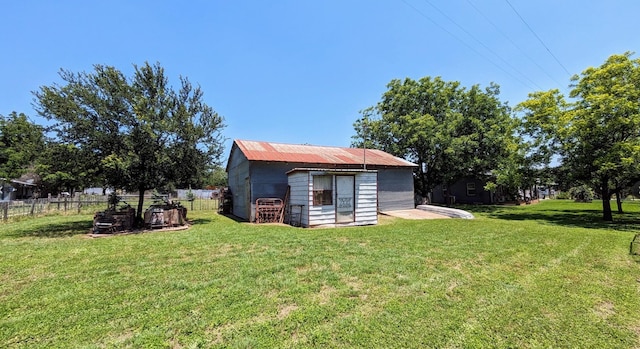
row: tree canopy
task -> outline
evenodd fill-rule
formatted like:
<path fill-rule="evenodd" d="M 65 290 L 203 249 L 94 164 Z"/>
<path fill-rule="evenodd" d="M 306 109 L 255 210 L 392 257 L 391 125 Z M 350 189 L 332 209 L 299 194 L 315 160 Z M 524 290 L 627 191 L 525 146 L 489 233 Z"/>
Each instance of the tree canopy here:
<path fill-rule="evenodd" d="M 25 114 L 21 113 L 19 114 L 14 111 L 7 116 L 0 115 L 0 178 L 15 179 L 19 177 L 33 167 L 44 148 L 45 141 L 42 127 L 31 122 Z"/>
<path fill-rule="evenodd" d="M 538 142 L 540 153 L 553 153 L 558 155 L 563 166 L 569 169 L 568 173 L 576 180 L 593 186 L 602 197 L 603 205 L 603 220 L 612 221 L 610 202 L 612 194 L 640 179 L 640 60 L 631 58 L 631 53 L 610 56 L 600 67 L 591 67 L 572 78 L 573 83 L 570 96 L 574 100 L 567 103 L 559 91 L 554 90 L 529 94 L 529 99 L 518 106 L 518 110 L 522 111 L 525 124 L 529 126 L 530 133 Z"/>
<path fill-rule="evenodd" d="M 146 63 L 141 66 L 134 65 L 135 71 L 132 78 L 128 78 L 113 66 L 95 65 L 93 72 L 74 73 L 63 69 L 59 74 L 65 84 L 44 86 L 34 93 L 36 99 L 35 108 L 40 115 L 56 122 L 53 128 L 56 132 L 58 141 L 73 154 L 75 162 L 83 164 L 83 168 L 95 170 L 84 174 L 90 174 L 94 181 L 103 181 L 105 185 L 140 192 L 137 214 L 141 219 L 144 191 L 170 184 L 187 187 L 202 177 L 210 167 L 218 163 L 222 150 L 222 139 L 221 131 L 224 127 L 223 118 L 203 101 L 203 93 L 199 87 L 194 87 L 187 78 L 180 77 L 180 87 L 175 91 L 169 84 L 163 68 L 157 62 L 154 66 Z"/>
<path fill-rule="evenodd" d="M 469 176 L 485 178 L 496 168 L 501 161 L 509 155 L 508 151 L 515 141 L 514 132 L 515 122 L 511 117 L 509 107 L 499 100 L 499 87 L 494 83 L 482 90 L 477 84 L 467 88 L 462 87 L 459 82 L 448 82 L 439 78 L 425 77 L 417 81 L 408 78 L 403 81 L 394 79 L 387 86 L 387 90 L 378 104 L 362 111 L 362 118 L 354 124 L 356 134 L 351 145 L 380 149 L 413 162 L 419 165 L 415 173 L 416 191 L 424 198 L 438 184 L 451 184 L 458 179 Z"/>

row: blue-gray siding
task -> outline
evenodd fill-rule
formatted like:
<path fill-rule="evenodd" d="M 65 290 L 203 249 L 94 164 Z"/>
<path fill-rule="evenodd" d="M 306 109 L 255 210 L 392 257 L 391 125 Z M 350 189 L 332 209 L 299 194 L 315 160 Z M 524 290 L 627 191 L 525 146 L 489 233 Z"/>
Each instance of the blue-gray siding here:
<path fill-rule="evenodd" d="M 387 168 L 378 170 L 378 209 L 383 212 L 386 211 L 410 209 L 415 208 L 414 199 L 414 191 L 413 172 L 411 168 Z"/>
<path fill-rule="evenodd" d="M 252 189 L 252 202 L 254 203 L 259 198 L 269 198 L 271 197 L 284 198 L 287 188 L 287 172 L 292 169 L 291 166 L 285 163 L 272 163 L 254 162 L 250 165 Z"/>
<path fill-rule="evenodd" d="M 245 219 L 249 219 L 251 206 L 248 197 L 250 193 L 250 185 L 248 188 L 246 185 L 249 179 L 249 162 L 242 152 L 235 148 L 234 148 L 230 156 L 228 165 L 227 166 L 229 191 L 231 191 L 233 203 L 233 214 L 238 217 Z"/>

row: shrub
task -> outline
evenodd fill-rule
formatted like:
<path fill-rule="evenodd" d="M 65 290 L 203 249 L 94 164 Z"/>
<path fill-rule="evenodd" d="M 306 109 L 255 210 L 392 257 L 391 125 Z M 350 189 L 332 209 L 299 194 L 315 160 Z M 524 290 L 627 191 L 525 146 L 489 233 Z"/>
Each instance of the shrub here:
<path fill-rule="evenodd" d="M 574 199 L 577 202 L 590 202 L 592 201 L 594 197 L 594 193 L 592 189 L 587 186 L 585 184 L 569 189 L 569 194 L 573 200 Z"/>

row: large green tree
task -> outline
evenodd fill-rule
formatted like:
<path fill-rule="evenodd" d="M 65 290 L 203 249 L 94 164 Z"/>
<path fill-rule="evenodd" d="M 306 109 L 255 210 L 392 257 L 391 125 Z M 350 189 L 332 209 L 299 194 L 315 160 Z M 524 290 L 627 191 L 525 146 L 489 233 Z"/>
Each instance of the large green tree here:
<path fill-rule="evenodd" d="M 14 179 L 19 177 L 26 172 L 32 169 L 44 148 L 44 131 L 42 127 L 30 121 L 26 115 L 22 113 L 19 114 L 14 111 L 7 116 L 0 115 L 0 178 Z"/>
<path fill-rule="evenodd" d="M 542 125 L 536 131 L 541 139 L 549 140 L 550 148 L 559 156 L 563 167 L 568 169 L 574 180 L 589 184 L 602 196 L 603 210 L 603 220 L 613 221 L 610 202 L 612 194 L 631 184 L 640 177 L 640 60 L 631 58 L 631 53 L 610 56 L 600 67 L 591 67 L 572 78 L 573 83 L 570 97 L 575 100 L 568 104 L 557 90 L 529 94 L 528 100 L 520 104 L 519 109 L 524 112 L 525 123 Z"/>
<path fill-rule="evenodd" d="M 61 69 L 60 76 L 65 84 L 44 86 L 34 93 L 36 100 L 36 109 L 41 116 L 57 121 L 55 127 L 60 143 L 74 147 L 77 151 L 76 161 L 83 162 L 85 168 L 95 168 L 94 181 L 104 180 L 106 185 L 139 192 L 137 215 L 141 221 L 145 190 L 162 187 L 170 183 L 182 186 L 191 185 L 212 164 L 218 162 L 222 151 L 222 139 L 221 131 L 224 127 L 223 118 L 203 101 L 203 93 L 199 87 L 195 87 L 185 78 L 181 78 L 179 88 L 175 91 L 169 84 L 163 68 L 157 62 L 154 66 L 146 63 L 141 66 L 134 65 L 134 77 L 128 78 L 119 70 L 111 66 L 95 65 L 93 72 L 75 73 Z"/>
<path fill-rule="evenodd" d="M 383 94 L 382 99 L 377 105 L 364 110 L 361 119 L 354 124 L 356 134 L 351 145 L 380 149 L 418 164 L 415 175 L 416 192 L 425 198 L 437 184 L 449 185 L 466 176 L 487 177 L 508 154 L 510 146 L 515 140 L 513 133 L 514 121 L 511 117 L 508 106 L 499 100 L 499 88 L 495 83 L 482 90 L 477 84 L 468 89 L 461 86 L 459 82 L 448 82 L 439 78 L 425 77 L 417 81 L 408 78 L 404 80 L 392 80 L 387 86 L 388 90 Z"/>
<path fill-rule="evenodd" d="M 88 153 L 72 144 L 65 144 L 54 141 L 49 139 L 36 167 L 36 171 L 40 176 L 44 188 L 47 192 L 55 194 L 65 191 L 72 193 L 79 189 L 94 185 L 103 184 L 98 181 L 97 176 L 99 170 L 92 161 L 83 161 L 82 158 Z"/>

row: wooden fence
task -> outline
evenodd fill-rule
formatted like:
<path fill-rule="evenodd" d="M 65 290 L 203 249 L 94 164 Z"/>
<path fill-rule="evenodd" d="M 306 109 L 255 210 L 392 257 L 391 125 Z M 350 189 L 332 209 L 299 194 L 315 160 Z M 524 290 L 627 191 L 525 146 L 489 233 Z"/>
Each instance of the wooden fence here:
<path fill-rule="evenodd" d="M 76 197 L 54 198 L 48 198 L 21 200 L 7 201 L 0 202 L 0 221 L 5 222 L 13 218 L 27 216 L 35 216 L 58 212 L 61 213 L 90 213 L 107 209 L 108 205 L 107 196 L 97 195 L 83 195 Z M 193 211 L 218 210 L 219 206 L 219 200 L 208 198 L 195 198 L 192 202 L 185 199 L 171 199 L 174 201 L 178 201 L 189 210 Z M 120 197 L 127 203 L 137 210 L 138 199 L 138 195 L 124 195 Z M 154 202 L 152 196 L 145 196 L 144 201 L 144 209 Z"/>

